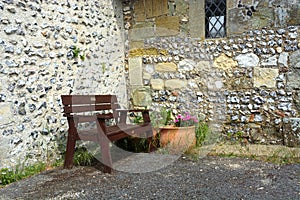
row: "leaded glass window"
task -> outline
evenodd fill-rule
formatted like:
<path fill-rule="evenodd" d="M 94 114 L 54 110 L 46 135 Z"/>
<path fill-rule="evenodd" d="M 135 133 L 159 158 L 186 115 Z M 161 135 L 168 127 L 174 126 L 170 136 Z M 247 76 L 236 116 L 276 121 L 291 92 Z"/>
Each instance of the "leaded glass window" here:
<path fill-rule="evenodd" d="M 206 0 L 205 3 L 205 37 L 208 38 L 216 38 L 225 37 L 226 35 L 226 29 L 225 24 L 226 26 L 226 0 Z"/>

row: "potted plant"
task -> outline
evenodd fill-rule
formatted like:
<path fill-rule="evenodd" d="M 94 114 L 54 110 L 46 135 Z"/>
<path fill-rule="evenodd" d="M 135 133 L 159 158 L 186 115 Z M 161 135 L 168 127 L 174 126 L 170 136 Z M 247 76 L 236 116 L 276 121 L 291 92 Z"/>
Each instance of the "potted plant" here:
<path fill-rule="evenodd" d="M 168 125 L 162 126 L 159 131 L 160 137 L 160 146 L 165 148 L 171 153 L 181 153 L 188 149 L 190 147 L 194 145 L 196 141 L 195 126 L 198 122 L 198 120 L 195 116 L 191 116 L 187 111 L 184 115 L 180 115 L 182 114 L 177 115 L 173 120 L 168 122 Z"/>

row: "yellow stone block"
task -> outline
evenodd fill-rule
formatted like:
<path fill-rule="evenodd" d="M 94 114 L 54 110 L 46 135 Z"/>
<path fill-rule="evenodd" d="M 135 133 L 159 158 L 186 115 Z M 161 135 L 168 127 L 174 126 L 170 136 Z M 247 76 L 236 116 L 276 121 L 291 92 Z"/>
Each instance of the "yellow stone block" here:
<path fill-rule="evenodd" d="M 233 67 L 237 67 L 238 65 L 237 61 L 236 61 L 222 53 L 221 55 L 214 60 L 214 66 L 218 68 L 223 70 L 227 70 L 233 68 Z"/>
<path fill-rule="evenodd" d="M 179 31 L 179 24 L 180 26 L 179 22 L 180 20 L 178 16 L 164 16 L 156 18 L 156 26 L 160 28 L 164 28 L 167 29 Z"/>
<path fill-rule="evenodd" d="M 177 66 L 176 64 L 171 62 L 166 62 L 168 63 L 160 63 L 156 64 L 155 69 L 156 71 L 163 72 L 172 72 L 177 71 Z"/>
<path fill-rule="evenodd" d="M 268 88 L 276 88 L 276 77 L 278 77 L 279 70 L 278 69 L 266 68 L 254 67 L 254 87 L 259 87 L 264 86 Z"/>

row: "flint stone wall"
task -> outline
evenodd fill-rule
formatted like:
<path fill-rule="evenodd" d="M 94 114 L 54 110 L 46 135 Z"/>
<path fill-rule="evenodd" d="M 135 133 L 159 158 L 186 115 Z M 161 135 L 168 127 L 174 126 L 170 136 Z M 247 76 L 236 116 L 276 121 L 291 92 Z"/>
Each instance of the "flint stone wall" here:
<path fill-rule="evenodd" d="M 247 142 L 269 144 L 282 144 L 290 146 L 300 146 L 300 134 L 296 119 L 300 117 L 299 102 L 300 79 L 299 68 L 300 47 L 299 40 L 299 14 L 300 3 L 296 1 L 257 1 L 253 5 L 253 1 L 227 1 L 227 38 L 204 40 L 203 35 L 204 28 L 201 22 L 204 17 L 204 1 L 161 1 L 159 5 L 164 8 L 166 3 L 168 7 L 168 15 L 161 10 L 154 15 L 145 15 L 141 10 L 150 9 L 143 0 L 138 0 L 134 3 L 130 2 L 124 8 L 125 23 L 128 35 L 128 52 L 129 76 L 131 72 L 131 60 L 139 60 L 140 66 L 134 65 L 135 70 L 139 67 L 140 77 L 134 77 L 136 85 L 131 85 L 131 78 L 128 87 L 131 93 L 136 93 L 136 88 L 146 88 L 152 98 L 152 103 L 135 100 L 133 96 L 133 102 L 140 102 L 132 106 L 148 106 L 158 111 L 164 106 L 172 110 L 174 114 L 188 111 L 202 118 L 218 130 L 222 130 L 221 134 L 229 139 L 240 137 L 244 138 Z M 255 9 L 250 15 L 246 13 L 252 5 Z M 158 22 L 162 16 L 171 19 Z M 169 25 L 172 19 L 174 27 L 170 30 Z M 169 30 L 161 34 L 161 29 Z"/>
<path fill-rule="evenodd" d="M 126 106 L 126 88 L 124 72 L 124 51 L 122 5 L 120 1 L 77 1 L 73 0 L 65 1 L 60 0 L 48 1 L 18 1 L 6 0 L 0 2 L 0 117 L 0 168 L 7 167 L 26 162 L 44 161 L 59 158 L 60 144 L 65 144 L 67 125 L 66 119 L 62 115 L 62 107 L 60 95 L 65 94 L 117 94 L 122 105 Z M 78 58 L 73 52 L 80 48 Z"/>

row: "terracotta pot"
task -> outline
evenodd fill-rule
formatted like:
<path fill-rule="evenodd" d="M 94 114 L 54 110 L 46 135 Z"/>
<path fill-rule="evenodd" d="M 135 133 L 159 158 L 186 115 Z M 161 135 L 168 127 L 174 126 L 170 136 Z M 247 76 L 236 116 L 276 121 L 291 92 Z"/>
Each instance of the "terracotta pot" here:
<path fill-rule="evenodd" d="M 185 152 L 188 148 L 194 145 L 195 145 L 196 140 L 195 133 L 195 126 L 184 127 L 166 126 L 164 127 L 160 127 L 160 146 L 166 148 L 169 152 L 170 153 L 181 153 Z"/>

